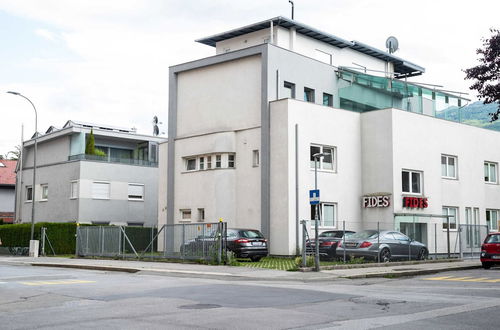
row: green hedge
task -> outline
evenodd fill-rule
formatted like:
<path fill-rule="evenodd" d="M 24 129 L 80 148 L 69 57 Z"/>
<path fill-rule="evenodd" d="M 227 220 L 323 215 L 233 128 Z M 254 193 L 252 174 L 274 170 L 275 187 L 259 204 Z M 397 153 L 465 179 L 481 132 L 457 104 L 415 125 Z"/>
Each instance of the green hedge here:
<path fill-rule="evenodd" d="M 41 227 L 47 227 L 46 233 L 54 249 L 56 254 L 75 254 L 75 247 L 76 223 L 55 223 L 43 222 L 35 224 L 34 239 L 39 241 L 41 237 Z M 31 223 L 26 223 L 24 224 L 16 224 L 0 225 L 0 237 L 3 247 L 28 247 L 31 233 Z M 49 256 L 52 252 L 47 241 L 46 244 L 45 251 Z"/>

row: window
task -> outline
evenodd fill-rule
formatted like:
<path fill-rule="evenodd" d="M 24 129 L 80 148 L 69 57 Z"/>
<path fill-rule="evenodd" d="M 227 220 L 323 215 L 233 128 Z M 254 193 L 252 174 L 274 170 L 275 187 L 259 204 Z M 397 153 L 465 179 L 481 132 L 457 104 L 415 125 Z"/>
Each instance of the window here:
<path fill-rule="evenodd" d="M 314 145 L 310 145 L 310 167 L 314 169 L 315 165 L 315 159 L 314 155 L 320 153 L 326 154 L 322 157 L 317 157 L 316 160 L 317 164 L 316 165 L 318 169 L 326 170 L 331 171 L 335 171 L 335 148 L 330 146 Z"/>
<path fill-rule="evenodd" d="M 205 166 L 204 157 L 200 157 L 199 160 L 199 168 L 200 170 L 204 170 L 204 164 Z"/>
<path fill-rule="evenodd" d="M 26 186 L 26 201 L 28 202 L 33 200 L 33 191 L 31 186 Z"/>
<path fill-rule="evenodd" d="M 451 216 L 449 218 L 450 230 L 452 229 L 456 229 L 457 227 L 457 218 L 458 208 L 454 207 L 443 207 L 442 210 L 442 214 L 447 216 Z M 443 229 L 447 229 L 448 225 L 448 220 L 445 218 L 443 218 Z"/>
<path fill-rule="evenodd" d="M 253 150 L 253 167 L 258 167 L 260 163 L 259 150 Z"/>
<path fill-rule="evenodd" d="M 133 184 L 129 183 L 128 186 L 128 199 L 131 200 L 144 200 L 144 185 L 142 184 Z"/>
<path fill-rule="evenodd" d="M 110 183 L 106 182 L 93 182 L 92 185 L 92 198 L 95 199 L 109 199 L 110 197 Z"/>
<path fill-rule="evenodd" d="M 402 192 L 404 193 L 421 194 L 422 192 L 421 185 L 422 187 L 422 173 L 420 172 L 406 170 L 402 170 Z"/>
<path fill-rule="evenodd" d="M 181 221 L 190 221 L 191 219 L 191 210 L 189 209 L 183 209 L 185 210 L 181 210 Z"/>
<path fill-rule="evenodd" d="M 336 223 L 336 204 L 332 203 L 323 203 L 322 201 L 318 207 L 319 212 L 318 217 L 320 221 L 319 226 L 322 227 L 335 227 Z M 316 214 L 316 205 L 311 205 L 311 220 L 315 220 Z"/>
<path fill-rule="evenodd" d="M 48 198 L 48 184 L 42 184 L 41 187 L 41 191 L 42 191 L 41 195 L 41 199 L 42 201 L 46 201 Z"/>
<path fill-rule="evenodd" d="M 457 164 L 457 157 L 453 156 L 441 155 L 441 161 L 442 177 L 445 178 L 449 178 L 456 179 L 457 177 L 457 170 L 456 172 Z"/>
<path fill-rule="evenodd" d="M 233 154 L 229 154 L 228 157 L 228 167 L 230 168 L 234 168 L 235 166 L 235 155 Z"/>
<path fill-rule="evenodd" d="M 486 210 L 486 220 L 489 231 L 498 231 L 498 217 L 499 211 L 497 210 Z"/>
<path fill-rule="evenodd" d="M 198 222 L 204 222 L 205 218 L 205 212 L 204 208 L 198 208 Z"/>
<path fill-rule="evenodd" d="M 295 98 L 295 84 L 288 82 L 285 81 L 284 84 L 285 93 L 284 97 L 289 98 Z"/>
<path fill-rule="evenodd" d="M 211 156 L 207 156 L 207 169 L 211 169 L 212 167 L 211 157 L 212 158 Z"/>
<path fill-rule="evenodd" d="M 216 159 L 215 166 L 217 168 L 221 168 L 221 155 L 216 155 Z"/>
<path fill-rule="evenodd" d="M 315 103 L 314 96 L 315 93 L 314 89 L 309 89 L 311 88 L 304 87 L 304 101 L 309 102 Z"/>
<path fill-rule="evenodd" d="M 196 158 L 188 158 L 190 159 L 186 159 L 186 170 L 188 171 L 192 171 L 196 170 Z"/>
<path fill-rule="evenodd" d="M 332 107 L 333 105 L 333 97 L 332 95 L 327 93 L 323 93 L 323 104 L 324 106 L 328 106 Z"/>
<path fill-rule="evenodd" d="M 70 184 L 70 199 L 74 199 L 78 198 L 78 181 L 71 181 Z"/>
<path fill-rule="evenodd" d="M 497 180 L 496 163 L 488 162 L 484 162 L 484 174 L 485 182 L 490 183 L 497 183 Z"/>

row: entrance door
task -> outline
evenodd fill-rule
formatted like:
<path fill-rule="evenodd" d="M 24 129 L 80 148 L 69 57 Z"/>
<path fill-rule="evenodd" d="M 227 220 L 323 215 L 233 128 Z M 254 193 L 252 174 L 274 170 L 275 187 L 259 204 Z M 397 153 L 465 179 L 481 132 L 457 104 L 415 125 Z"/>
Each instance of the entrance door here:
<path fill-rule="evenodd" d="M 426 245 L 427 245 L 427 223 L 415 223 L 401 222 L 400 225 L 400 231 L 412 239 L 420 242 Z"/>

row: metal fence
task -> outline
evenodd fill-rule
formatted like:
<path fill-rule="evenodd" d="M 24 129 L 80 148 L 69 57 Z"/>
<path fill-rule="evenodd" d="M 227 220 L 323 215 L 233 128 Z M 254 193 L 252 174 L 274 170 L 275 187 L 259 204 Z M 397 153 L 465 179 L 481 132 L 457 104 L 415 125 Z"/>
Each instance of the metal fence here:
<path fill-rule="evenodd" d="M 80 226 L 77 228 L 76 255 L 81 256 L 119 257 L 126 258 L 161 258 L 205 260 L 212 260 L 219 263 L 226 257 L 226 233 L 227 227 L 225 222 L 207 223 L 183 224 L 165 225 L 159 228 L 153 227 L 98 226 Z"/>
<path fill-rule="evenodd" d="M 461 224 L 459 227 L 459 246 L 460 254 L 462 258 L 479 258 L 480 256 L 482 242 L 483 242 L 489 231 L 487 225 L 483 225 Z"/>

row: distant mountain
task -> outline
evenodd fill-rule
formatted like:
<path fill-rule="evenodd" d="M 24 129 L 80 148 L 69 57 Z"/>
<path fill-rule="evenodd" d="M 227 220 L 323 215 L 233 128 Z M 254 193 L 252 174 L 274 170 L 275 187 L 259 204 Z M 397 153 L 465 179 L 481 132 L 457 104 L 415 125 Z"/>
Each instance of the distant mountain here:
<path fill-rule="evenodd" d="M 498 104 L 494 103 L 490 104 L 483 104 L 482 101 L 477 101 L 466 106 L 460 109 L 457 107 L 448 108 L 447 110 L 437 113 L 436 117 L 450 120 L 459 121 L 463 123 L 479 127 L 500 131 L 500 119 L 494 122 L 490 122 L 490 118 L 489 113 L 494 113 L 498 108 Z"/>

